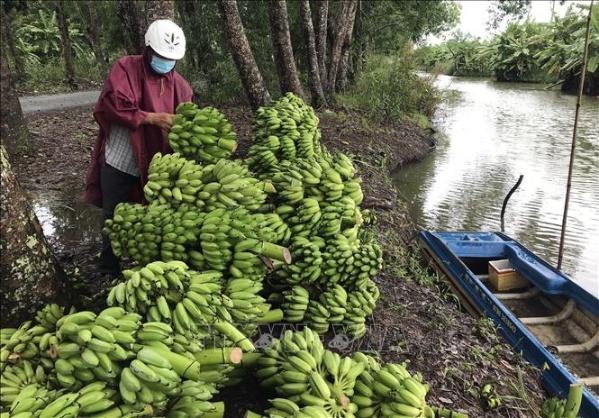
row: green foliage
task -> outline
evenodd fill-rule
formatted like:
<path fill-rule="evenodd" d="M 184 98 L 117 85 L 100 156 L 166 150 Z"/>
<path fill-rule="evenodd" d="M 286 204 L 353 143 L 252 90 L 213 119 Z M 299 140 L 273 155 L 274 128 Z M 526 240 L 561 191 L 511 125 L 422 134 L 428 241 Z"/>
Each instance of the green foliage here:
<path fill-rule="evenodd" d="M 583 53 L 586 31 L 586 18 L 588 11 L 588 6 L 577 5 L 577 7 L 571 7 L 563 18 L 557 18 L 551 28 L 545 47 L 537 53 L 535 57 L 546 72 L 557 80 L 556 85 L 572 80 L 579 80 L 583 64 Z M 589 40 L 588 60 L 586 70 L 589 83 L 599 83 L 599 8 L 594 7 L 592 17 L 592 22 Z"/>
<path fill-rule="evenodd" d="M 56 13 L 41 8 L 34 14 L 24 16 L 16 31 L 17 48 L 29 62 L 45 62 L 53 58 L 60 56 L 62 52 L 62 41 L 59 28 L 58 29 Z M 76 55 L 85 55 L 86 46 L 84 37 L 77 24 L 73 22 L 69 27 L 69 35 L 72 45 L 73 50 Z"/>
<path fill-rule="evenodd" d="M 462 35 L 458 33 L 455 37 L 442 44 L 433 46 L 427 46 L 419 49 L 416 53 L 416 60 L 419 67 L 425 70 L 435 73 L 443 73 L 448 75 L 463 76 L 490 76 L 492 73 L 491 61 L 480 53 L 482 49 L 487 47 L 488 43 L 471 37 Z"/>
<path fill-rule="evenodd" d="M 563 18 L 557 17 L 549 25 L 529 22 L 511 23 L 505 31 L 496 35 L 491 42 L 483 42 L 458 34 L 441 45 L 421 47 L 416 53 L 418 66 L 426 71 L 439 72 L 452 75 L 473 76 L 494 74 L 498 81 L 516 81 L 549 82 L 555 85 L 562 84 L 564 90 L 575 91 L 581 75 L 588 9 L 588 5 L 572 5 Z M 599 8 L 595 8 L 592 15 L 585 89 L 586 94 L 596 94 L 599 90 Z"/>
<path fill-rule="evenodd" d="M 440 99 L 440 95 L 429 80 L 422 78 L 415 73 L 412 58 L 407 52 L 398 57 L 374 55 L 369 58 L 364 71 L 349 90 L 338 99 L 347 105 L 362 109 L 368 113 L 372 119 L 379 121 L 393 119 L 399 120 L 408 118 L 419 119 L 418 114 L 431 116 Z"/>
<path fill-rule="evenodd" d="M 417 41 L 428 35 L 437 34 L 450 29 L 458 23 L 460 10 L 456 3 L 448 1 L 401 1 L 403 2 L 384 0 L 386 1 L 374 1 L 360 2 L 361 8 L 358 12 L 356 23 L 359 29 L 356 38 L 358 42 L 363 41 L 367 47 L 377 53 L 387 54 L 400 52 L 408 41 Z"/>
<path fill-rule="evenodd" d="M 49 93 L 56 93 L 70 90 L 70 88 L 65 80 L 65 75 L 64 64 L 61 57 L 57 57 L 42 63 L 34 62 L 25 62 L 25 70 L 27 77 L 19 85 L 19 89 L 26 92 Z M 103 79 L 103 75 L 96 64 L 93 57 L 85 56 L 87 57 L 79 57 L 74 59 L 75 71 L 79 81 L 83 81 L 86 86 L 89 83 L 99 86 Z"/>
<path fill-rule="evenodd" d="M 546 76 L 542 72 L 535 56 L 544 46 L 543 39 L 548 35 L 548 25 L 544 24 L 526 22 L 521 24 L 515 23 L 510 24 L 504 32 L 500 34 L 487 46 L 482 48 L 480 52 L 483 59 L 488 58 L 498 81 L 544 81 Z"/>

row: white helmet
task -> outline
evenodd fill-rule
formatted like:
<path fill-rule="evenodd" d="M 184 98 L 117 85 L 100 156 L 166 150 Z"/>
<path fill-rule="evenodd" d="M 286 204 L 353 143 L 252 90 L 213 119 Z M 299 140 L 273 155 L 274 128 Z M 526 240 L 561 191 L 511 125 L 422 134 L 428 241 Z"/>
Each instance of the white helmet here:
<path fill-rule="evenodd" d="M 156 20 L 150 24 L 145 34 L 145 45 L 150 47 L 158 54 L 167 59 L 176 60 L 182 59 L 185 53 L 186 43 L 185 37 L 182 29 L 176 24 L 169 20 Z"/>

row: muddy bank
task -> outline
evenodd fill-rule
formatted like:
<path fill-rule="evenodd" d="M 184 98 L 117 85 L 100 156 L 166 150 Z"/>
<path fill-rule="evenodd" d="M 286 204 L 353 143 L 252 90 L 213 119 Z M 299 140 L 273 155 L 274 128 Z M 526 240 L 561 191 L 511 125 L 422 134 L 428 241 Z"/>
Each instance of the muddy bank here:
<path fill-rule="evenodd" d="M 352 155 L 362 177 L 366 208 L 370 208 L 374 231 L 383 245 L 386 265 L 383 272 L 375 279 L 381 290 L 382 298 L 370 324 L 368 335 L 358 341 L 348 341 L 330 336 L 327 340 L 330 347 L 343 351 L 360 349 L 378 352 L 386 361 L 409 361 L 411 370 L 420 372 L 431 387 L 429 403 L 467 412 L 470 417 L 537 417 L 543 394 L 539 381 L 539 373 L 526 365 L 519 356 L 501 342 L 492 328 L 460 311 L 440 280 L 430 276 L 406 244 L 414 236 L 415 228 L 398 198 L 389 175 L 393 167 L 423 158 L 434 147 L 430 137 L 416 127 L 398 122 L 384 126 L 372 126 L 361 114 L 337 111 L 320 114 L 323 143 L 332 150 L 339 150 Z M 50 189 L 58 194 L 60 205 L 70 206 L 72 218 L 65 218 L 64 211 L 56 209 L 51 215 L 60 218 L 73 235 L 65 241 L 61 236 L 52 237 L 51 242 L 72 276 L 79 304 L 89 307 L 102 299 L 102 292 L 107 283 L 95 273 L 94 258 L 98 248 L 99 227 L 96 210 L 82 204 L 80 198 L 95 132 L 90 108 L 29 116 L 35 152 L 17 159 L 14 164 L 24 187 L 35 199 Z M 272 396 L 253 384 L 225 391 L 222 396 L 230 401 L 228 416 L 234 417 L 248 405 Z M 251 113 L 247 108 L 225 107 L 222 109 L 238 132 L 241 155 L 246 151 L 249 143 Z M 479 396 L 480 390 L 485 383 L 491 383 L 503 399 L 501 407 L 488 412 Z"/>

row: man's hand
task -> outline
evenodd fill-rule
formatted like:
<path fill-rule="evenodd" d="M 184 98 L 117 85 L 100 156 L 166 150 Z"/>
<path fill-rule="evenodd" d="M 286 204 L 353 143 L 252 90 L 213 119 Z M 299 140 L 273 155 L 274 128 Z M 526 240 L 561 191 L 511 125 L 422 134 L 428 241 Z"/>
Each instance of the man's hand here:
<path fill-rule="evenodd" d="M 166 113 L 148 113 L 146 117 L 142 123 L 147 124 L 154 125 L 166 130 L 170 129 L 173 123 L 174 114 Z"/>

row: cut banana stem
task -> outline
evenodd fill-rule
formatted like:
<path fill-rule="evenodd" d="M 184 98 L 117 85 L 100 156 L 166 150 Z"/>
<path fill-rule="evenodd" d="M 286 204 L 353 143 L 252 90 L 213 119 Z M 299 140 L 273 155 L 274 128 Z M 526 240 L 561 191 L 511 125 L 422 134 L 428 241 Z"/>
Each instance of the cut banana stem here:
<path fill-rule="evenodd" d="M 214 328 L 221 333 L 231 340 L 235 344 L 242 348 L 242 350 L 250 352 L 255 350 L 255 348 L 251 341 L 242 333 L 230 323 L 222 321 L 216 321 L 214 324 Z"/>
<path fill-rule="evenodd" d="M 207 349 L 194 354 L 196 360 L 201 364 L 202 368 L 206 365 L 223 364 L 237 364 L 241 363 L 243 356 L 243 352 L 241 348 L 237 347 L 227 347 L 223 348 L 219 348 Z"/>
<path fill-rule="evenodd" d="M 271 243 L 267 242 L 262 242 L 260 254 L 271 259 L 284 262 L 291 265 L 292 259 L 291 253 L 288 248 Z"/>
<path fill-rule="evenodd" d="M 254 412 L 250 411 L 247 411 L 245 415 L 245 418 L 263 418 L 263 416 Z"/>

